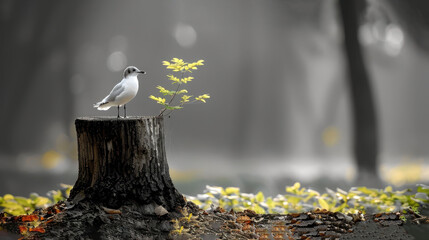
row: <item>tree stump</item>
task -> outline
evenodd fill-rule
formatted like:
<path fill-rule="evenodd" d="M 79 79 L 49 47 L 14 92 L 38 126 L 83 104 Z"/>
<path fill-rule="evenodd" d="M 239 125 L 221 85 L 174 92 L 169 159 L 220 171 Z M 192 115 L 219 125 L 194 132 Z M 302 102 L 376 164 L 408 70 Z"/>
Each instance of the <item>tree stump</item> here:
<path fill-rule="evenodd" d="M 77 134 L 78 148 L 79 170 L 78 178 L 70 194 L 69 200 L 74 202 L 87 201 L 110 208 L 116 208 L 128 204 L 149 205 L 155 203 L 162 206 L 170 212 L 175 210 L 185 205 L 185 199 L 175 188 L 170 177 L 165 151 L 163 117 L 155 117 L 103 118 L 93 117 L 95 118 L 78 118 L 75 122 Z"/>

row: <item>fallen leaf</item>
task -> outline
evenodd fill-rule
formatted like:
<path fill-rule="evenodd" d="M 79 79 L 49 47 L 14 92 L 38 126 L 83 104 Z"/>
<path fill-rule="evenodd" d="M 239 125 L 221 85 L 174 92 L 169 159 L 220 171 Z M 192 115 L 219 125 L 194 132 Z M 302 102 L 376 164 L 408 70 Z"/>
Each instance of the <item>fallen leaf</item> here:
<path fill-rule="evenodd" d="M 22 215 L 21 221 L 26 222 L 30 222 L 37 221 L 39 219 L 37 215 L 24 215 L 23 217 Z"/>

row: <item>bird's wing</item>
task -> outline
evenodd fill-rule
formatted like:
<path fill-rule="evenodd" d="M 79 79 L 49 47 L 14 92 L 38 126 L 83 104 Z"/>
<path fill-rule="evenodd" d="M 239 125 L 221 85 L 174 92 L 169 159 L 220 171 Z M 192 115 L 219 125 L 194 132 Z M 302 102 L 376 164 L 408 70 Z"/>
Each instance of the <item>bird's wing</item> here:
<path fill-rule="evenodd" d="M 125 86 L 121 82 L 116 85 L 115 86 L 107 97 L 106 96 L 104 100 L 103 98 L 103 102 L 110 102 L 115 101 L 116 97 L 117 97 L 125 90 Z"/>

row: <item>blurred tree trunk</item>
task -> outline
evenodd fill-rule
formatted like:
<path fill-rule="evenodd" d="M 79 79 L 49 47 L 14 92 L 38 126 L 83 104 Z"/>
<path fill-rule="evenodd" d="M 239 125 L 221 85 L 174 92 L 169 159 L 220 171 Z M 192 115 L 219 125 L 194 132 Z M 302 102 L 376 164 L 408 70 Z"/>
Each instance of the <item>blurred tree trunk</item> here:
<path fill-rule="evenodd" d="M 353 153 L 358 169 L 358 181 L 361 180 L 369 181 L 377 179 L 378 146 L 378 130 L 374 98 L 369 75 L 365 65 L 361 47 L 359 42 L 358 33 L 359 28 L 358 19 L 359 6 L 357 0 L 350 0 L 346 1 L 338 1 L 344 34 L 344 49 L 348 66 L 347 70 L 349 86 L 351 98 L 351 104 L 353 124 Z"/>

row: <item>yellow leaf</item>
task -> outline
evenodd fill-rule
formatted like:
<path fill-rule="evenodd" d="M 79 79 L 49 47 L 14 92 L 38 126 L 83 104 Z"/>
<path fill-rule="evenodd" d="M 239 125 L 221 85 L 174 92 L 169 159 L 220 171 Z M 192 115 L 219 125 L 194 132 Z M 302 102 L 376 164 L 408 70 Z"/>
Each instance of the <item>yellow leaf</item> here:
<path fill-rule="evenodd" d="M 0 206 L 4 208 L 3 211 L 8 213 L 12 215 L 22 215 L 27 214 L 27 212 L 24 208 L 23 206 L 18 203 L 14 201 L 8 201 L 10 202 L 5 202 L 1 204 L 0 205 Z"/>
<path fill-rule="evenodd" d="M 250 209 L 254 211 L 255 211 L 256 214 L 264 214 L 266 213 L 264 209 L 258 205 L 256 204 L 254 205 L 250 208 Z"/>
<path fill-rule="evenodd" d="M 195 78 L 192 77 L 186 77 L 188 78 L 183 78 L 179 80 L 183 83 L 186 83 L 190 81 L 193 81 L 191 80 Z"/>
<path fill-rule="evenodd" d="M 275 203 L 272 198 L 273 197 L 268 197 L 266 201 L 267 206 L 270 208 L 274 208 L 276 204 Z"/>
<path fill-rule="evenodd" d="M 12 209 L 14 210 L 8 209 L 6 209 L 3 211 L 9 214 L 15 216 L 24 215 L 28 214 L 26 213 L 28 212 L 23 209 Z"/>
<path fill-rule="evenodd" d="M 190 201 L 199 206 L 203 205 L 202 204 L 202 202 L 201 201 L 197 199 L 194 199 Z"/>
<path fill-rule="evenodd" d="M 395 206 L 392 206 L 388 207 L 384 210 L 387 212 L 392 212 L 396 210 L 396 207 Z"/>
<path fill-rule="evenodd" d="M 168 78 L 172 81 L 174 82 L 172 83 L 180 83 L 181 82 L 180 79 L 172 75 L 167 75 Z"/>
<path fill-rule="evenodd" d="M 157 101 L 157 103 L 161 104 L 165 104 L 166 99 L 165 98 L 157 97 L 156 97 L 152 95 L 150 95 L 149 98 L 153 100 Z"/>
<path fill-rule="evenodd" d="M 31 200 L 23 197 L 15 197 L 15 201 L 20 204 L 24 207 L 31 207 Z"/>
<path fill-rule="evenodd" d="M 189 102 L 189 98 L 192 96 L 184 95 L 182 97 L 182 101 L 180 102 L 184 103 Z"/>
<path fill-rule="evenodd" d="M 383 190 L 386 192 L 387 192 L 391 193 L 393 190 L 392 186 L 388 186 Z"/>
<path fill-rule="evenodd" d="M 14 196 L 10 194 L 5 194 L 3 197 L 3 198 L 5 201 L 9 201 L 14 199 Z"/>
<path fill-rule="evenodd" d="M 207 94 L 202 94 L 204 95 L 201 95 L 195 98 L 195 100 L 200 101 L 206 103 L 205 99 L 207 99 L 211 97 Z"/>
<path fill-rule="evenodd" d="M 344 203 L 342 204 L 333 210 L 335 212 L 340 212 L 345 208 L 347 207 L 347 203 Z"/>
<path fill-rule="evenodd" d="M 256 198 L 256 201 L 259 202 L 264 202 L 264 198 L 265 200 L 263 193 L 262 192 L 258 192 L 258 193 L 255 198 Z"/>
<path fill-rule="evenodd" d="M 228 195 L 234 194 L 239 195 L 240 191 L 240 189 L 236 187 L 228 187 L 225 189 L 225 193 Z"/>
<path fill-rule="evenodd" d="M 37 208 L 44 207 L 51 202 L 48 198 L 44 197 L 37 197 L 34 201 L 34 203 Z"/>
<path fill-rule="evenodd" d="M 287 202 L 285 203 L 289 203 L 293 205 L 294 205 L 298 204 L 301 200 L 301 198 L 293 196 L 287 196 Z"/>
<path fill-rule="evenodd" d="M 60 183 L 61 188 L 68 189 L 68 188 L 72 188 L 74 186 L 72 185 L 61 183 Z"/>
<path fill-rule="evenodd" d="M 297 193 L 299 189 L 301 186 L 299 182 L 297 182 L 291 187 L 286 187 L 286 192 L 293 193 Z"/>
<path fill-rule="evenodd" d="M 319 202 L 319 206 L 320 204 L 321 208 L 328 210 L 330 209 L 328 208 L 330 208 L 328 203 L 322 198 L 319 198 L 318 200 Z"/>

